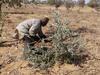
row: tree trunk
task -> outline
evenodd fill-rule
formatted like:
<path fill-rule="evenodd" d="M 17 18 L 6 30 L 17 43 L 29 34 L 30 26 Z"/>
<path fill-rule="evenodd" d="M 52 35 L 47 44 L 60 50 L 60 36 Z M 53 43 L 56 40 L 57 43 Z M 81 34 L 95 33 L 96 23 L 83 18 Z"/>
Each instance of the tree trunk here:
<path fill-rule="evenodd" d="M 0 15 L 2 12 L 2 8 L 1 10 L 2 6 L 2 3 L 0 3 Z"/>
<path fill-rule="evenodd" d="M 1 10 L 2 6 L 2 3 L 0 3 L 0 37 L 1 37 L 3 24 L 2 23 L 1 21 L 2 17 L 2 8 Z"/>

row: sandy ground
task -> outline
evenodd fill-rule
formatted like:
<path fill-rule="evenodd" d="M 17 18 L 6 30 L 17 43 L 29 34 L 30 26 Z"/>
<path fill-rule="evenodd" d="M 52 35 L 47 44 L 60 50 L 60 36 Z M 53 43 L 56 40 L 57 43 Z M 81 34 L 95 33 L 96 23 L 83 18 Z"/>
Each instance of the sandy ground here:
<path fill-rule="evenodd" d="M 20 43 L 16 44 L 16 42 L 12 42 L 6 43 L 0 46 L 0 75 L 100 75 L 100 59 L 99 61 L 100 55 L 100 19 L 100 13 L 94 9 L 87 7 L 87 6 L 81 9 L 79 14 L 78 9 L 78 7 L 73 8 L 72 11 L 71 11 L 68 13 L 65 7 L 61 6 L 59 9 L 59 10 L 61 13 L 63 18 L 67 17 L 70 21 L 69 27 L 80 32 L 80 34 L 82 34 L 85 44 L 86 43 L 84 51 L 91 57 L 87 59 L 89 60 L 85 60 L 85 62 L 81 62 L 81 67 L 77 65 L 77 66 L 73 64 L 64 64 L 58 67 L 59 66 L 55 66 L 51 68 L 50 68 L 46 71 L 37 69 L 33 69 L 28 66 L 28 62 L 24 60 L 20 59 L 16 60 L 18 57 L 19 59 L 23 52 L 23 43 Z M 54 6 L 46 5 L 35 5 L 29 4 L 31 5 L 26 5 L 26 7 L 24 6 L 20 8 L 16 9 L 11 8 L 10 10 L 7 10 L 4 6 L 3 11 L 18 12 L 32 12 L 35 14 L 10 14 L 6 15 L 6 18 L 5 18 L 3 30 L 2 37 L 0 37 L 0 41 L 9 41 L 13 40 L 12 37 L 14 33 L 15 27 L 21 22 L 27 19 L 37 18 L 41 18 L 45 16 L 47 16 L 50 18 L 50 22 L 49 22 L 48 26 L 43 28 L 43 32 L 45 33 L 45 32 L 49 31 L 49 24 L 53 21 L 51 16 L 53 15 L 50 12 L 51 9 L 55 9 Z M 13 58 L 13 59 L 11 58 L 12 56 Z"/>

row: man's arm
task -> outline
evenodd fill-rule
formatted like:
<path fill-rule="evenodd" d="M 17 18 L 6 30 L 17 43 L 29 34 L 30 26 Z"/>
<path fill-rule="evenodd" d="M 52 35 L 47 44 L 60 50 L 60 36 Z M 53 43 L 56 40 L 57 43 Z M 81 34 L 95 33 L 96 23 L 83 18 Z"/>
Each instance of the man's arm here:
<path fill-rule="evenodd" d="M 46 37 L 43 33 L 41 27 L 40 28 L 38 34 L 41 39 L 43 38 L 47 38 Z"/>
<path fill-rule="evenodd" d="M 32 23 L 32 25 L 30 29 L 29 30 L 29 35 L 32 36 L 36 36 L 37 33 L 40 26 L 40 20 L 34 20 Z"/>
<path fill-rule="evenodd" d="M 39 37 L 36 36 L 36 28 L 35 30 L 34 26 L 32 26 L 29 31 L 30 38 L 36 40 L 34 41 L 39 41 L 40 40 Z"/>
<path fill-rule="evenodd" d="M 35 36 L 36 34 L 35 33 L 35 29 L 33 25 L 29 30 L 29 35 L 31 36 Z"/>

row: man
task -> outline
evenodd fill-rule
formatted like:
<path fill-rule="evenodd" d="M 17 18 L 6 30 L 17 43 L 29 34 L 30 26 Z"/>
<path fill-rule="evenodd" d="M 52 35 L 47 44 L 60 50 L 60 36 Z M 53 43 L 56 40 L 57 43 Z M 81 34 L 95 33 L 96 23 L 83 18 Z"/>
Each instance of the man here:
<path fill-rule="evenodd" d="M 20 40 L 24 39 L 25 35 L 26 36 L 30 38 L 31 37 L 35 39 L 37 37 L 36 34 L 38 34 L 41 39 L 46 37 L 43 33 L 41 27 L 44 26 L 42 27 L 46 26 L 47 22 L 48 24 L 49 18 L 45 17 L 44 18 L 40 20 L 41 19 L 32 19 L 26 20 L 18 25 L 16 28 L 15 32 L 15 34 L 16 32 L 15 37 Z"/>
<path fill-rule="evenodd" d="M 32 43 L 33 40 L 35 40 L 35 41 L 39 41 L 39 39 L 43 39 L 43 38 L 46 38 L 46 36 L 43 33 L 41 28 L 47 25 L 46 24 L 48 23 L 49 19 L 48 17 L 44 17 L 43 19 L 29 19 L 29 20 L 26 20 L 18 25 L 16 28 L 15 32 L 16 32 L 15 37 L 16 39 L 23 40 L 24 41 L 24 57 L 26 52 L 27 52 L 29 44 L 30 45 L 30 43 Z M 37 34 L 39 35 L 37 36 Z M 38 37 L 39 36 L 39 37 Z"/>

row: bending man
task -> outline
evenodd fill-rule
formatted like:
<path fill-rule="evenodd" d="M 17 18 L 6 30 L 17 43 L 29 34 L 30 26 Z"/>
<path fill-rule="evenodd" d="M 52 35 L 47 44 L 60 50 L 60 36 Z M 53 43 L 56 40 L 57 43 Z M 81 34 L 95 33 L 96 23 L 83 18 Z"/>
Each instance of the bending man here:
<path fill-rule="evenodd" d="M 47 37 L 43 34 L 42 29 L 42 27 L 46 26 L 47 22 L 48 24 L 49 18 L 45 17 L 42 19 L 32 19 L 26 20 L 18 25 L 16 28 L 15 33 L 16 31 L 15 38 L 16 38 L 20 40 L 23 40 L 24 42 L 24 55 L 27 50 L 27 44 L 30 45 L 28 44 L 32 42 L 32 40 L 38 41 L 39 39 L 40 37 L 40 39 L 45 38 Z M 38 34 L 39 37 L 35 36 Z"/>

